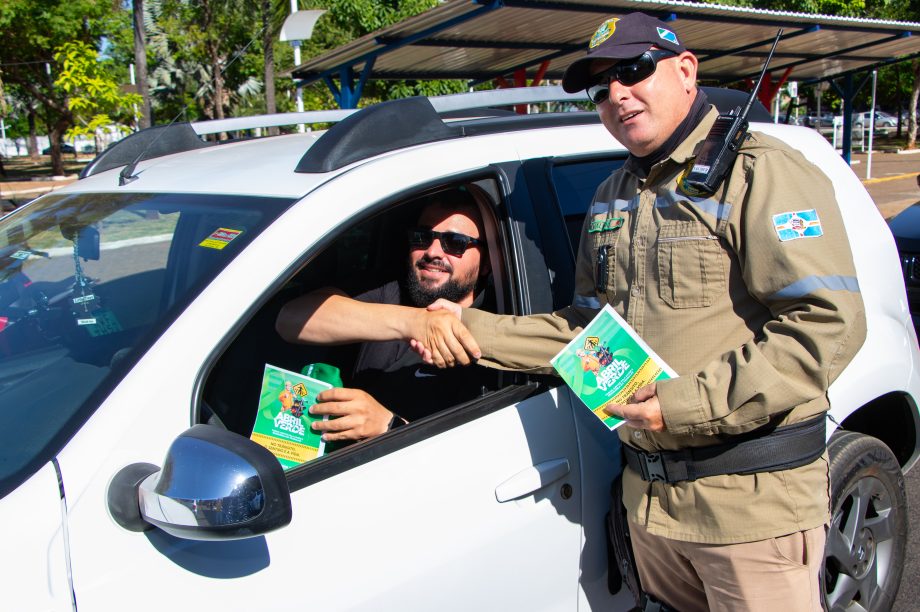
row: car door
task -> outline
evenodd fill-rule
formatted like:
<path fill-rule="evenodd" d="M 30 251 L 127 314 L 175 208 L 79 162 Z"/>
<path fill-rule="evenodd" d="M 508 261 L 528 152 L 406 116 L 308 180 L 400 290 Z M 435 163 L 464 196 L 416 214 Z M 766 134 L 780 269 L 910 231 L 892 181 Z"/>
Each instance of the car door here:
<path fill-rule="evenodd" d="M 135 533 L 116 525 L 106 513 L 107 484 L 115 472 L 134 462 L 161 463 L 169 442 L 189 424 L 189 406 L 195 415 L 207 371 L 268 295 L 277 290 L 291 273 L 340 231 L 344 219 L 357 219 L 406 191 L 406 185 L 425 185 L 481 166 L 481 147 L 443 143 L 396 155 L 359 167 L 310 194 L 250 244 L 175 322 L 61 453 L 63 477 L 70 489 L 69 540 L 76 600 L 81 609 L 161 608 L 165 606 L 283 609 L 566 609 L 576 608 L 582 548 L 580 458 L 569 394 L 523 379 L 429 421 L 413 425 L 291 472 L 292 523 L 265 536 L 230 542 L 182 541 L 157 530 Z M 499 140 L 483 144 L 494 155 L 502 155 Z M 292 240 L 291 228 L 301 228 L 299 240 Z"/>

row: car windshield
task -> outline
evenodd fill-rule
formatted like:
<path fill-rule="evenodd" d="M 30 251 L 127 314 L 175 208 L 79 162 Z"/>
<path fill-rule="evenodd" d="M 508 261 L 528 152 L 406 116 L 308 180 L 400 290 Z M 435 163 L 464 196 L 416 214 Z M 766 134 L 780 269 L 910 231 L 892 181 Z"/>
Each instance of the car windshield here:
<path fill-rule="evenodd" d="M 5 496 L 56 454 L 146 350 L 185 307 L 253 238 L 293 202 L 289 199 L 228 196 L 135 194 L 48 195 L 0 219 L 0 497 Z"/>

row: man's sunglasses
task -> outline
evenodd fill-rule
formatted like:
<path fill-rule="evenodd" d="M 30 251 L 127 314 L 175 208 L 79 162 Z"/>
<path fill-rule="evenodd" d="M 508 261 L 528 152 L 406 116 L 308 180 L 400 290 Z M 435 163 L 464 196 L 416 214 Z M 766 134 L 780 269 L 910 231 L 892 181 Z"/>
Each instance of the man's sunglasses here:
<path fill-rule="evenodd" d="M 590 100 L 597 105 L 602 103 L 608 98 L 610 81 L 618 81 L 625 86 L 632 86 L 642 81 L 650 76 L 655 72 L 658 61 L 676 55 L 673 51 L 652 49 L 635 58 L 621 61 L 595 76 L 597 84 L 587 88 L 587 93 Z"/>
<path fill-rule="evenodd" d="M 409 231 L 409 243 L 412 248 L 427 249 L 435 239 L 439 240 L 443 251 L 448 254 L 457 257 L 461 257 L 469 247 L 481 244 L 479 239 L 473 238 L 464 234 L 453 232 L 440 232 L 429 229 L 421 228 L 417 228 Z"/>

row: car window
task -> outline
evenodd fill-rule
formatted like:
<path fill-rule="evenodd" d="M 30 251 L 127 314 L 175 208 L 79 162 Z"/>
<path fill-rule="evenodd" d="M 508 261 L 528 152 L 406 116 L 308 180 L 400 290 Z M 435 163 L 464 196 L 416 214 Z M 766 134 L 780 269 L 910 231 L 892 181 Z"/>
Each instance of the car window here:
<path fill-rule="evenodd" d="M 338 370 L 344 386 L 360 388 L 369 392 L 383 405 L 395 413 L 410 417 L 412 409 L 401 403 L 411 384 L 412 404 L 419 404 L 418 396 L 429 397 L 432 405 L 444 410 L 477 401 L 479 415 L 486 397 L 504 387 L 502 374 L 485 368 L 469 369 L 469 383 L 461 382 L 460 392 L 400 377 L 398 368 L 383 370 L 370 365 L 359 374 L 356 370 L 363 357 L 361 344 L 326 346 L 287 343 L 276 331 L 275 322 L 282 307 L 292 299 L 323 287 L 335 287 L 354 297 L 376 302 L 381 295 L 391 295 L 406 274 L 408 251 L 408 229 L 414 226 L 420 211 L 419 196 L 441 189 L 455 188 L 444 185 L 415 194 L 405 195 L 379 213 L 342 227 L 337 237 L 323 251 L 307 254 L 308 262 L 261 306 L 216 361 L 205 381 L 199 420 L 217 424 L 246 437 L 252 436 L 263 391 L 263 373 L 269 364 L 275 370 L 299 373 L 318 363 L 334 366 Z M 498 304 L 508 303 L 502 274 L 492 274 L 491 281 L 481 286 L 482 308 L 498 312 Z M 412 420 L 422 437 L 438 429 L 438 425 L 428 428 L 429 422 L 439 418 L 438 413 Z M 503 245 L 489 242 L 488 250 L 493 269 L 503 268 Z M 336 452 L 346 446 L 353 457 L 356 445 L 328 445 L 322 463 L 334 461 Z M 486 190 L 466 182 L 462 188 L 477 192 L 479 198 L 488 198 Z M 485 233 L 494 240 L 499 233 L 493 228 Z M 398 361 L 411 360 L 411 356 L 403 355 Z M 473 413 L 458 420 L 474 418 Z M 428 378 L 423 371 L 418 378 Z"/>
<path fill-rule="evenodd" d="M 625 162 L 625 159 L 607 160 L 581 161 L 566 163 L 557 163 L 552 166 L 552 176 L 556 198 L 564 217 L 568 236 L 573 252 L 577 252 L 581 229 L 588 209 L 600 184 Z"/>
<path fill-rule="evenodd" d="M 0 496 L 11 489 L 57 452 L 135 361 L 206 284 L 291 201 L 285 199 L 134 194 L 49 195 L 0 219 L 0 470 Z"/>

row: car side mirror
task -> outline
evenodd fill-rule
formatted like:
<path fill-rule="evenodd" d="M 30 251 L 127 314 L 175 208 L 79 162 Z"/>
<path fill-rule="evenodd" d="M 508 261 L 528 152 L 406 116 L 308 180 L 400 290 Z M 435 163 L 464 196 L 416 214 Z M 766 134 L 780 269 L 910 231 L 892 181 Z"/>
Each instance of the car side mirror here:
<path fill-rule="evenodd" d="M 210 425 L 199 424 L 178 436 L 169 449 L 162 470 L 151 464 L 132 464 L 119 471 L 110 482 L 107 493 L 109 512 L 118 524 L 131 531 L 142 531 L 156 527 L 178 538 L 197 540 L 231 540 L 258 536 L 289 524 L 292 517 L 290 493 L 281 464 L 267 449 L 235 433 Z"/>

